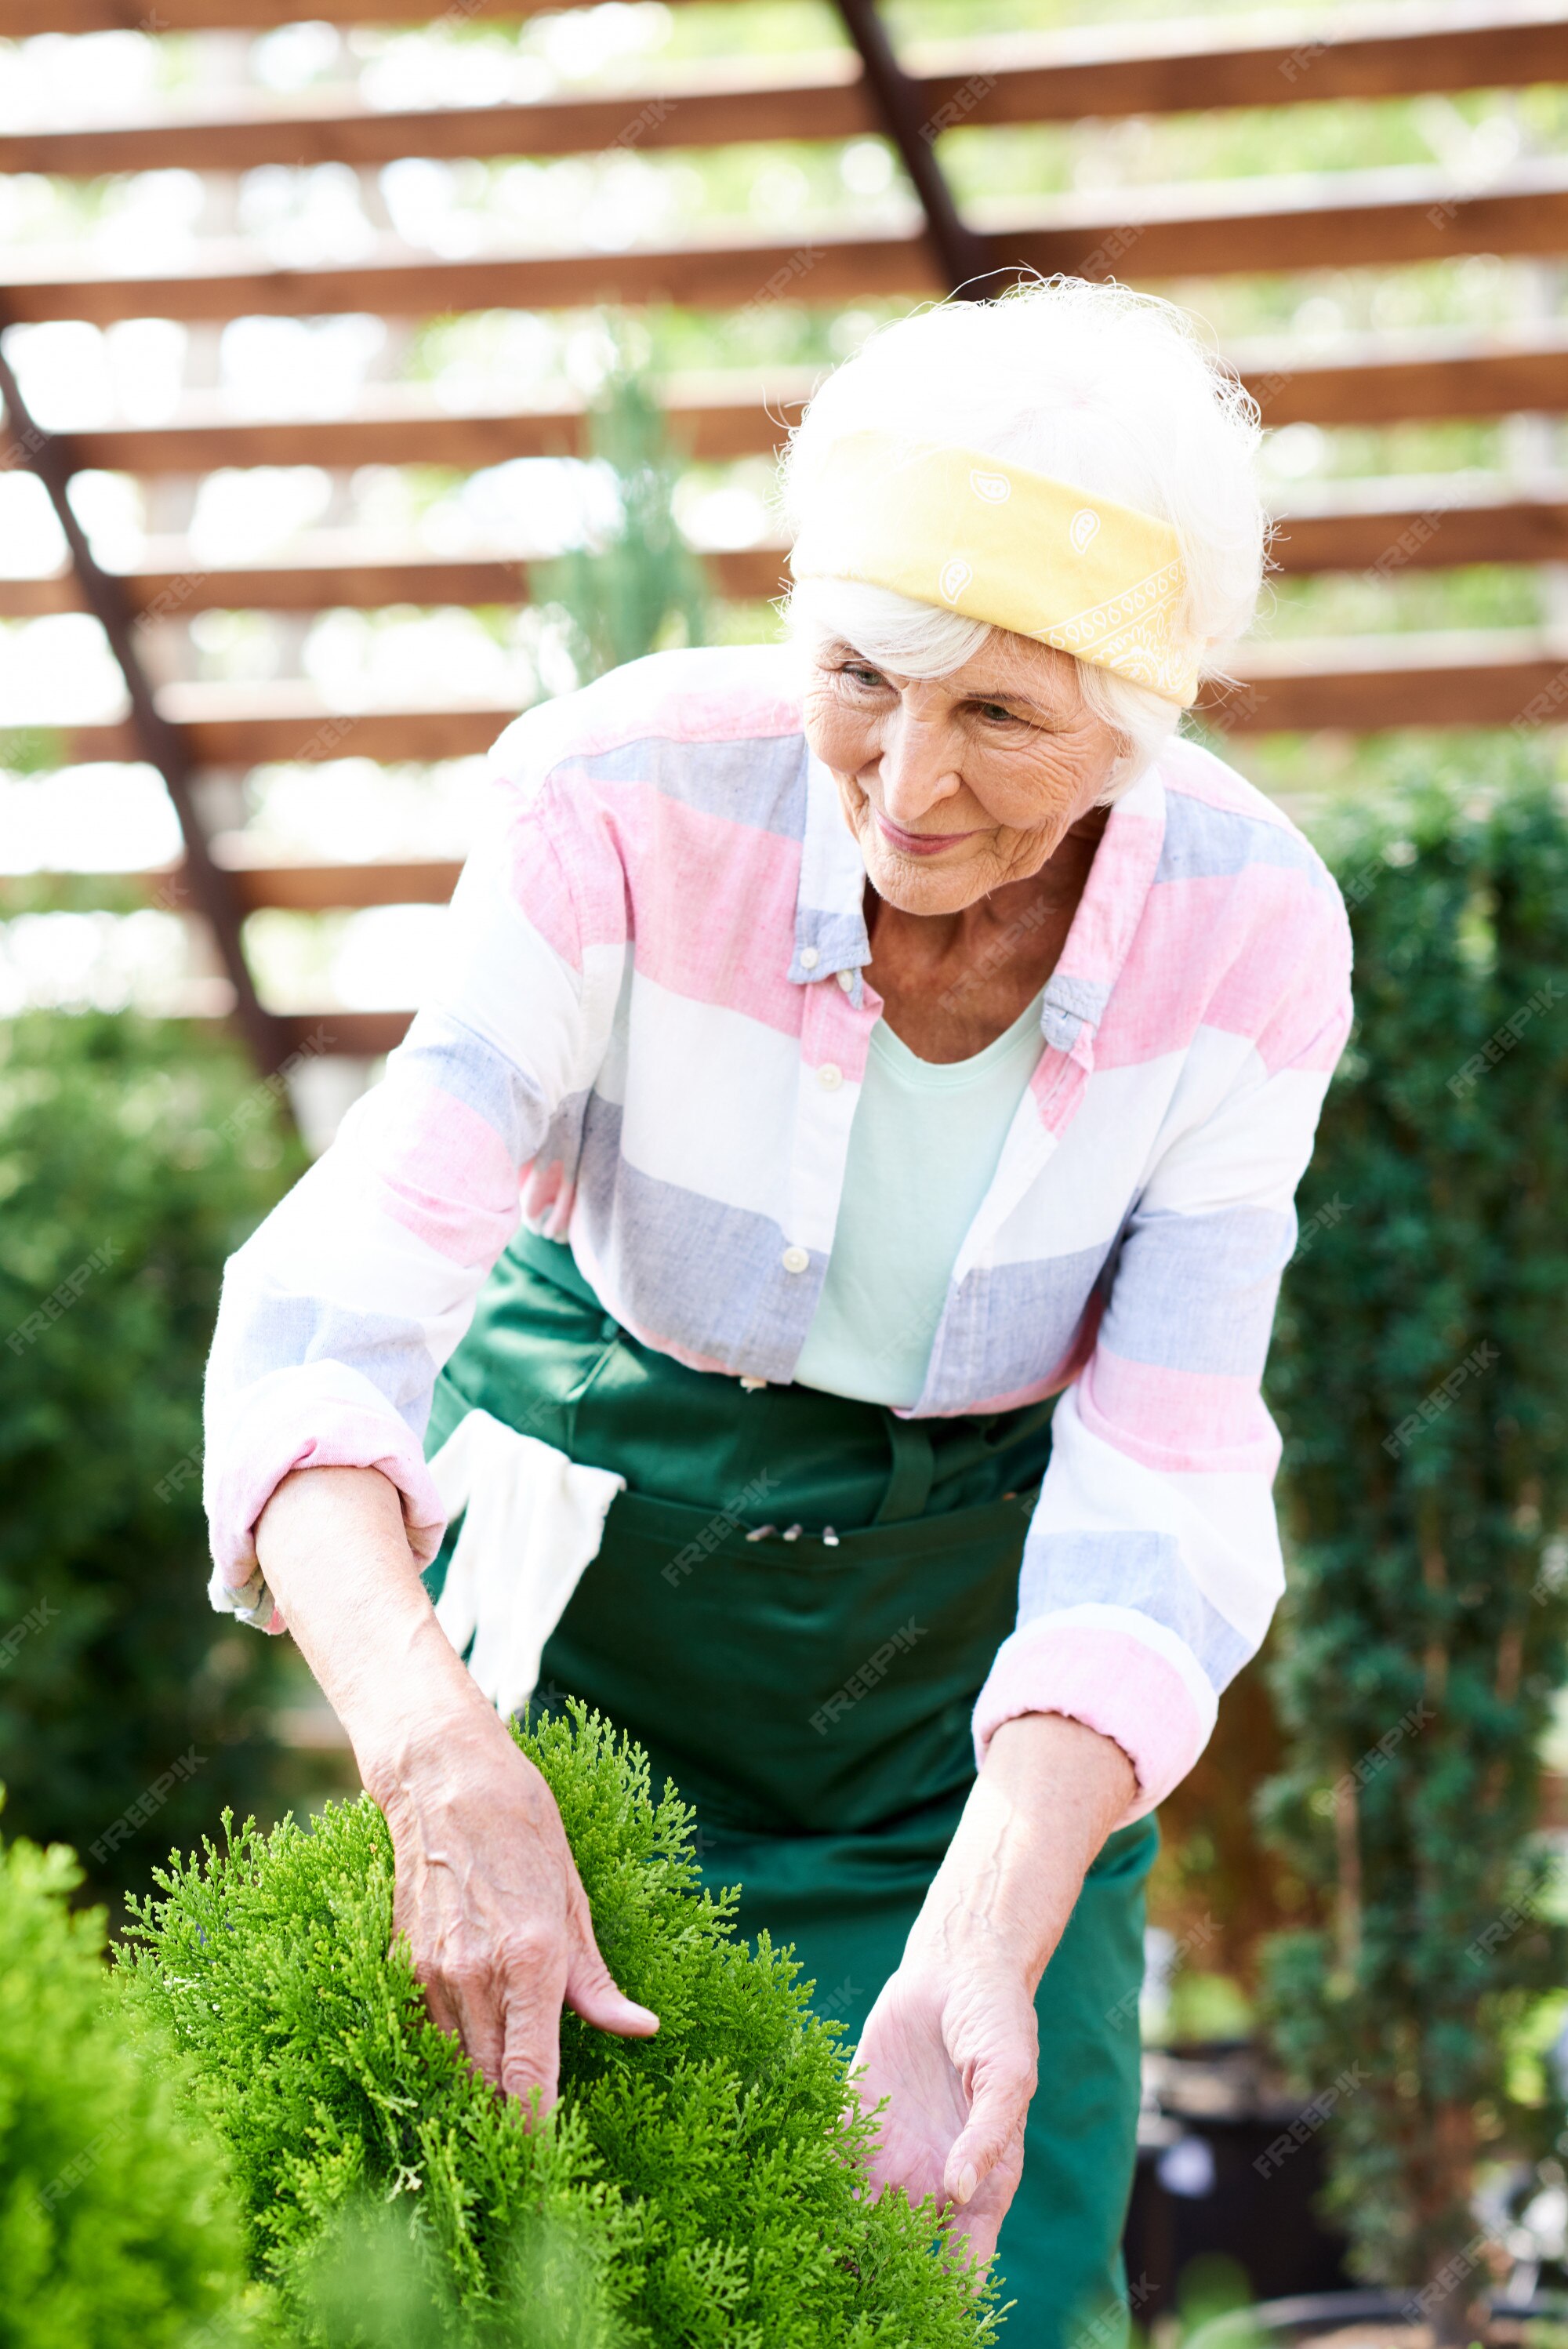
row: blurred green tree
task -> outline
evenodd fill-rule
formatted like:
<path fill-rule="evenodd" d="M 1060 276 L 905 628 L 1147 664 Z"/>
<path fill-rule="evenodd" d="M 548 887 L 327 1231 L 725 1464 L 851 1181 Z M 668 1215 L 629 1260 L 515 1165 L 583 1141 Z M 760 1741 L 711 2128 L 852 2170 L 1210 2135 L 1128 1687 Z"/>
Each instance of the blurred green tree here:
<path fill-rule="evenodd" d="M 623 329 L 615 336 L 616 357 L 588 412 L 588 455 L 612 478 L 617 510 L 614 524 L 598 543 L 572 549 L 536 570 L 539 598 L 560 606 L 566 621 L 568 645 L 579 683 L 654 651 L 705 642 L 710 616 L 702 561 L 686 543 L 675 521 L 673 499 L 678 471 L 659 398 L 647 372 L 632 355 Z"/>
<path fill-rule="evenodd" d="M 211 1613 L 203 1593 L 208 1555 L 201 1502 L 201 1389 L 223 1261 L 300 1168 L 300 1153 L 281 1126 L 275 1099 L 225 1039 L 202 1034 L 193 1022 L 154 1024 L 126 1015 L 30 1014 L 0 1035 L 0 1783 L 7 1786 L 7 1825 L 36 1838 L 73 1843 L 98 1895 L 146 1885 L 150 1867 L 228 1803 L 266 1809 L 277 1754 L 269 1722 L 282 1646 Z"/>
<path fill-rule="evenodd" d="M 1541 1734 L 1563 1673 L 1568 1610 L 1568 1358 L 1562 1324 L 1568 1283 L 1568 818 L 1540 750 L 1500 735 L 1458 784 L 1418 782 L 1344 823 L 1332 851 L 1356 928 L 1357 1019 L 1299 1200 L 1303 1240 L 1285 1287 L 1270 1386 L 1284 1429 L 1292 1582 L 1273 1680 L 1286 1734 L 1285 1766 L 1264 1797 L 1268 1828 L 1322 1904 L 1321 1928 L 1279 1935 L 1267 1954 L 1275 2042 L 1305 2089 L 1340 2087 L 1332 2124 L 1330 2199 L 1349 2227 L 1364 2274 L 1410 2289 L 1440 2344 L 1469 2340 L 1499 2255 L 1472 2212 L 1478 2163 L 1501 2152 L 1546 2151 L 1565 2121 L 1554 2083 L 1521 2096 L 1506 2050 L 1532 1999 L 1564 1980 L 1563 1867 L 1538 1837 Z"/>

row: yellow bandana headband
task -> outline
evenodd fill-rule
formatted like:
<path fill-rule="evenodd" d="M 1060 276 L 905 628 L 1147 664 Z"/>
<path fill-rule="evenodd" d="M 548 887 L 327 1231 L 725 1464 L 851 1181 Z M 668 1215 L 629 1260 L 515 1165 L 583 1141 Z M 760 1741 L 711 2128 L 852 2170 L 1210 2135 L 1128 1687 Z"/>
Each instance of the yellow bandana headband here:
<path fill-rule="evenodd" d="M 1046 643 L 1187 707 L 1196 698 L 1199 674 L 1191 648 L 1177 640 L 1186 578 L 1177 533 L 1165 522 L 1052 479 L 960 448 L 913 443 L 891 434 L 868 430 L 846 436 L 830 449 L 813 492 L 812 516 L 789 556 L 795 579 L 834 578 L 863 582 Z"/>

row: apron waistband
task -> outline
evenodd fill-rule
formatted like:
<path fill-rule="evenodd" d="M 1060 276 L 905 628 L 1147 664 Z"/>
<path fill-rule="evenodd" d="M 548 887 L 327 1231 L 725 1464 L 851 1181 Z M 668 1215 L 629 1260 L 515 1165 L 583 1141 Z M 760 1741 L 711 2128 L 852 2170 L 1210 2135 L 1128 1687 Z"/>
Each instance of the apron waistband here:
<path fill-rule="evenodd" d="M 878 1403 L 841 1397 L 814 1389 L 771 1382 L 763 1397 L 739 1394 L 738 1381 L 722 1372 L 694 1372 L 646 1348 L 619 1329 L 579 1267 L 569 1245 L 523 1228 L 511 1243 L 507 1258 L 595 1316 L 603 1339 L 635 1348 L 656 1379 L 695 1383 L 701 1419 L 711 1422 L 715 1397 L 731 1395 L 738 1422 L 750 1422 L 769 1411 L 786 1414 L 769 1440 L 769 1462 L 779 1440 L 786 1454 L 852 1445 L 861 1458 L 874 1462 L 878 1444 L 885 1445 L 885 1483 L 877 1475 L 859 1522 L 862 1526 L 913 1525 L 934 1505 L 937 1514 L 950 1517 L 954 1476 L 993 1498 L 1001 1484 L 1037 1492 L 1054 1398 L 1003 1413 L 909 1418 Z M 624 1468 L 624 1460 L 600 1454 L 587 1427 L 585 1451 L 538 1425 L 533 1430 L 597 1464 Z M 590 1419 L 603 1420 L 602 1392 L 589 1381 Z M 476 1392 L 470 1399 L 508 1416 L 499 1402 Z M 992 1463 L 1005 1450 L 1012 1474 L 997 1473 Z M 843 1528 L 842 1513 L 830 1506 L 822 1514 Z M 749 1511 L 752 1519 L 767 1516 L 766 1504 Z M 634 1473 L 628 1480 L 634 1493 L 640 1482 Z"/>

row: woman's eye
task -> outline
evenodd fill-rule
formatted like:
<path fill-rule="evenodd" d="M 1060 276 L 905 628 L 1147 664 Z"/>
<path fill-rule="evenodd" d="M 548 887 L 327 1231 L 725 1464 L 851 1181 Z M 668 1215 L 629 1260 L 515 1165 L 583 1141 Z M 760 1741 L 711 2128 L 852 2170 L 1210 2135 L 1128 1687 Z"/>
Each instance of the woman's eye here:
<path fill-rule="evenodd" d="M 981 715 L 990 720 L 1001 722 L 1025 722 L 1018 719 L 1016 713 L 1004 705 L 995 702 L 983 702 L 977 706 Z"/>
<path fill-rule="evenodd" d="M 857 684 L 874 688 L 881 687 L 883 681 L 880 674 L 873 669 L 860 665 L 846 665 L 842 673 Z"/>

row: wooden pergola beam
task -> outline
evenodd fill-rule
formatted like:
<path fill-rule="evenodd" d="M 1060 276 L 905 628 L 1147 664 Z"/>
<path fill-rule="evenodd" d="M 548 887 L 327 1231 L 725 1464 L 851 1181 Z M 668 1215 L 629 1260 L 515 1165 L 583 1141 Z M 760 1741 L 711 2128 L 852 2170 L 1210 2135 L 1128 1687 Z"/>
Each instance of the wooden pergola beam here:
<path fill-rule="evenodd" d="M 740 233 L 680 247 L 617 253 L 530 253 L 456 260 L 416 254 L 384 239 L 375 258 L 346 265 L 277 267 L 246 246 L 210 241 L 177 270 L 106 276 L 75 266 L 52 266 L 26 254 L 11 261 L 10 303 L 15 318 L 31 323 L 77 318 L 101 325 L 142 316 L 210 322 L 255 315 L 298 317 L 366 312 L 383 316 L 426 316 L 500 308 L 578 307 L 609 301 L 637 305 L 664 300 L 725 310 L 768 298 L 771 284 L 800 299 L 834 303 L 867 295 L 939 291 L 921 234 L 856 236 L 835 231 L 784 245 Z"/>
<path fill-rule="evenodd" d="M 311 912 L 356 909 L 389 905 L 446 905 L 461 869 L 459 859 L 399 859 L 358 864 L 296 864 L 236 865 L 229 868 L 235 895 L 247 913 L 263 908 Z"/>
<path fill-rule="evenodd" d="M 201 567 L 181 546 L 178 560 L 115 575 L 139 619 L 184 618 L 202 610 L 231 609 L 313 612 L 334 608 L 374 609 L 400 605 L 422 606 L 521 606 L 534 599 L 530 567 L 526 561 L 498 556 L 440 556 L 415 553 L 389 554 L 357 533 L 319 533 L 300 554 L 275 563 Z M 734 600 L 766 599 L 780 592 L 784 568 L 781 550 L 768 546 L 708 554 L 704 563 L 720 595 Z M 70 571 L 39 578 L 0 578 L 0 618 L 33 617 L 83 607 Z"/>
<path fill-rule="evenodd" d="M 73 35 L 108 30 L 166 33 L 211 30 L 261 31 L 313 18 L 309 0 L 159 0 L 150 7 L 142 0 L 0 0 L 0 37 L 25 38 L 46 33 Z M 440 12 L 429 0 L 332 0 L 331 21 L 343 26 L 428 26 Z M 559 7 L 560 0 L 462 0 L 457 20 L 465 25 L 487 22 L 507 23 Z"/>
<path fill-rule="evenodd" d="M 894 148 L 923 214 L 932 258 L 946 292 L 962 300 L 981 300 L 992 289 L 985 282 L 990 263 L 984 242 L 960 213 L 937 156 L 937 119 L 929 98 L 912 79 L 894 50 L 876 0 L 835 0 L 838 15 L 861 64 L 859 90 L 872 126 L 882 132 Z"/>
<path fill-rule="evenodd" d="M 1221 21 L 1078 28 L 912 47 L 903 63 L 924 123 L 947 128 L 1367 99 L 1555 80 L 1568 77 L 1568 23 L 1554 0 L 1475 0 L 1436 9 L 1342 6 L 1330 25 L 1305 28 L 1298 18 L 1237 31 Z M 625 143 L 648 148 L 855 137 L 882 126 L 851 54 L 828 54 L 779 67 L 687 67 L 626 92 L 489 107 L 371 111 L 341 92 L 229 114 L 77 129 L 12 132 L 0 140 L 0 170 L 87 174 L 151 168 L 245 169 L 259 163 L 338 160 L 368 165 L 407 153 L 445 157 L 571 153 Z M 0 32 L 87 30 L 96 0 L 0 0 Z M 206 0 L 214 23 L 260 25 L 298 16 L 300 9 L 247 13 L 233 0 Z M 103 1 L 103 25 L 147 24 L 149 16 Z M 181 25 L 181 0 L 160 1 L 156 22 L 170 30 Z M 377 22 L 399 21 L 405 12 L 383 0 L 365 12 Z M 333 9 L 338 23 L 359 21 L 349 5 Z M 428 5 L 406 12 L 428 19 Z M 198 15 L 203 0 L 183 0 Z"/>
<path fill-rule="evenodd" d="M 1238 685 L 1207 694 L 1203 708 L 1230 728 L 1247 732 L 1333 729 L 1359 732 L 1402 727 L 1568 723 L 1568 637 L 1551 630 L 1495 630 L 1389 635 L 1246 647 L 1235 659 Z M 334 712 L 313 688 L 292 682 L 269 686 L 181 685 L 164 688 L 159 707 L 181 733 L 191 766 L 250 767 L 267 761 L 315 761 L 354 755 L 384 762 L 430 761 L 484 754 L 518 712 L 506 701 L 469 701 Z M 73 761 L 129 761 L 139 756 L 134 736 L 124 721 L 62 729 L 67 756 Z"/>
<path fill-rule="evenodd" d="M 924 233 L 821 232 L 787 244 L 735 234 L 665 250 L 500 255 L 450 261 L 396 249 L 352 265 L 277 268 L 242 246 L 204 249 L 177 270 L 106 276 L 24 255 L 13 261 L 7 300 L 16 321 L 82 319 L 99 324 L 148 316 L 195 321 L 258 314 L 303 316 L 367 311 L 384 316 L 426 316 L 496 308 L 575 307 L 603 300 L 726 309 L 783 297 L 817 304 L 940 291 Z M 1481 191 L 1422 167 L 1243 179 L 1196 187 L 1125 189 L 1109 207 L 1103 196 L 1056 198 L 976 222 L 995 282 L 1024 270 L 1149 280 L 1405 264 L 1470 254 L 1551 254 L 1568 249 L 1568 157 L 1527 160 Z"/>
<path fill-rule="evenodd" d="M 1287 574 L 1369 570 L 1392 578 L 1404 569 L 1568 561 L 1568 481 L 1542 481 L 1529 491 L 1472 475 L 1342 483 L 1311 507 L 1278 513 L 1272 554 L 1277 570 Z M 156 545 L 134 572 L 113 574 L 134 617 L 146 620 L 222 608 L 314 613 L 333 608 L 379 609 L 390 606 L 521 606 L 536 598 L 529 563 L 499 555 L 436 555 L 390 548 L 358 532 L 318 532 L 296 554 L 273 562 L 201 567 L 180 541 L 159 562 Z M 737 601 L 771 600 L 788 585 L 785 548 L 777 543 L 707 553 L 703 562 L 719 595 Z M 0 618 L 34 617 L 83 608 L 84 600 L 72 571 L 42 577 L 0 579 Z"/>
<path fill-rule="evenodd" d="M 1203 696 L 1203 713 L 1228 730 L 1248 734 L 1329 730 L 1362 734 L 1399 728 L 1534 727 L 1568 722 L 1568 637 L 1562 631 L 1499 629 L 1366 636 L 1248 647 L 1234 664 L 1239 678 L 1234 688 L 1212 689 Z"/>
<path fill-rule="evenodd" d="M 265 908 L 310 913 L 360 909 L 393 905 L 446 905 L 462 867 L 458 858 L 403 858 L 360 863 L 294 861 L 270 864 L 249 861 L 224 864 L 236 899 L 245 915 Z M 188 902 L 187 877 L 182 864 L 108 876 L 71 874 L 71 888 L 77 900 L 96 877 L 107 880 L 118 893 L 129 884 L 160 906 L 179 910 Z M 21 889 L 36 891 L 36 876 L 0 876 L 0 907 Z"/>
<path fill-rule="evenodd" d="M 586 412 L 581 402 L 453 409 L 420 386 L 367 387 L 352 413 L 338 417 L 237 419 L 216 398 L 191 398 L 169 423 L 119 424 L 79 429 L 71 436 L 82 465 L 143 475 L 197 474 L 221 467 L 308 465 L 348 470 L 363 464 L 437 464 L 468 471 L 524 457 L 578 454 L 586 444 Z M 824 369 L 792 367 L 759 373 L 725 372 L 670 379 L 664 386 L 665 411 L 675 448 L 696 460 L 717 461 L 769 451 L 782 442 Z"/>
<path fill-rule="evenodd" d="M 1283 344 L 1253 344 L 1232 353 L 1233 360 L 1271 429 L 1299 421 L 1326 426 L 1386 425 L 1568 409 L 1568 325 L 1550 321 L 1539 327 L 1478 336 L 1448 330 L 1392 338 L 1359 337 L 1315 353 Z"/>
<path fill-rule="evenodd" d="M 311 465 L 346 470 L 361 464 L 422 464 L 472 471 L 521 457 L 575 453 L 583 446 L 585 414 L 580 404 L 453 409 L 416 386 L 367 389 L 351 415 L 329 418 L 237 419 L 217 401 L 191 401 L 169 423 L 91 426 L 71 435 L 77 461 L 86 467 L 144 476 L 197 474 L 221 467 Z M 1267 424 L 1362 425 L 1568 409 L 1568 326 L 1547 323 L 1536 328 L 1481 336 L 1455 332 L 1351 341 L 1309 357 L 1284 345 L 1245 345 L 1230 355 L 1243 379 L 1260 399 Z M 665 386 L 665 411 L 676 448 L 696 460 L 717 461 L 774 450 L 809 398 L 820 369 L 673 379 Z"/>
<path fill-rule="evenodd" d="M 436 702 L 397 708 L 335 710 L 307 683 L 289 679 L 270 685 L 184 684 L 165 687 L 159 702 L 185 740 L 193 766 L 246 768 L 271 761 L 319 762 L 352 755 L 387 763 L 424 762 L 483 754 L 517 714 L 516 705 L 499 700 Z M 68 755 L 75 761 L 132 761 L 139 755 L 132 734 L 122 720 L 63 728 Z"/>
<path fill-rule="evenodd" d="M 1287 576 L 1356 571 L 1392 579 L 1407 569 L 1430 570 L 1481 564 L 1528 564 L 1568 560 L 1568 479 L 1553 479 L 1525 487 L 1470 474 L 1334 482 L 1313 503 L 1279 512 L 1272 548 L 1274 564 Z"/>

